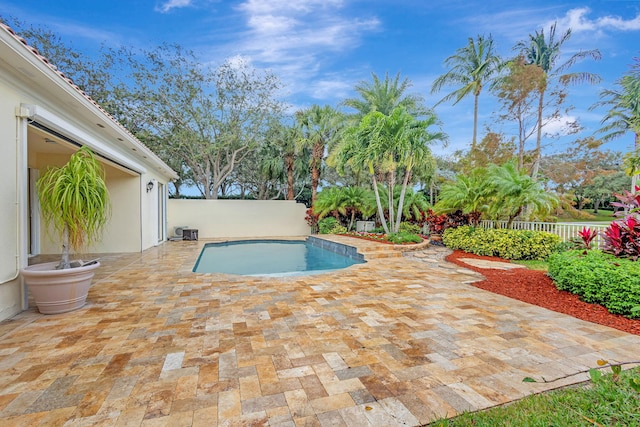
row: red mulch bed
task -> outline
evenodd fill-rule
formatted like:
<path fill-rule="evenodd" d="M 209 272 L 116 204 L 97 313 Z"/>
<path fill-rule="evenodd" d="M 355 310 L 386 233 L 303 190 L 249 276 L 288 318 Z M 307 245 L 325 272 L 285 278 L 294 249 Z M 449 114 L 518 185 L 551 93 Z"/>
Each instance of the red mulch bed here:
<path fill-rule="evenodd" d="M 459 258 L 472 258 L 508 262 L 510 262 L 496 257 L 480 256 L 457 250 L 445 258 L 450 262 L 482 274 L 487 279 L 473 284 L 473 286 L 548 309 L 554 311 L 567 314 L 576 318 L 611 327 L 633 334 L 640 335 L 640 319 L 630 319 L 623 316 L 612 314 L 604 307 L 598 304 L 591 304 L 580 300 L 578 296 L 565 291 L 558 290 L 545 272 L 523 268 L 509 270 L 487 269 L 474 267 L 459 261 Z"/>

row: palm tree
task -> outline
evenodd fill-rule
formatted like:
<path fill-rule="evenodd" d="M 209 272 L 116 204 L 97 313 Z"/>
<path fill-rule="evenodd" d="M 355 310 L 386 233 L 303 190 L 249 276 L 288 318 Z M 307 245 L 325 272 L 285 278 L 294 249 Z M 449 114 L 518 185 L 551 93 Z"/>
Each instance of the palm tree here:
<path fill-rule="evenodd" d="M 454 100 L 454 105 L 471 93 L 474 97 L 474 118 L 472 142 L 472 150 L 476 145 L 477 139 L 478 105 L 479 96 L 484 86 L 496 78 L 502 68 L 502 61 L 495 51 L 494 42 L 490 34 L 488 38 L 478 35 L 476 40 L 469 38 L 466 46 L 458 49 L 455 54 L 445 59 L 445 64 L 451 69 L 446 73 L 438 77 L 432 84 L 431 94 L 438 92 L 446 85 L 459 85 L 460 87 L 443 98 L 436 105 L 446 101 Z"/>
<path fill-rule="evenodd" d="M 604 117 L 601 122 L 604 126 L 597 132 L 605 134 L 600 138 L 605 141 L 610 141 L 629 132 L 634 133 L 634 150 L 627 155 L 627 164 L 628 174 L 632 176 L 632 192 L 635 192 L 635 188 L 637 181 L 637 175 L 640 168 L 638 157 L 640 154 L 640 72 L 635 71 L 624 76 L 615 83 L 620 88 L 612 90 L 606 89 L 600 92 L 600 101 L 593 105 L 591 109 L 600 106 L 607 106 L 610 108 Z"/>
<path fill-rule="evenodd" d="M 527 207 L 532 215 L 548 214 L 558 203 L 557 197 L 553 194 L 546 191 L 535 179 L 519 169 L 515 161 L 511 161 L 501 166 L 491 164 L 487 169 L 487 182 L 491 187 L 493 199 L 489 209 L 491 213 L 505 217 L 508 219 L 507 228 L 511 228 L 513 222 Z"/>
<path fill-rule="evenodd" d="M 314 105 L 308 109 L 298 112 L 296 115 L 301 134 L 298 140 L 298 144 L 300 148 L 309 148 L 311 151 L 310 164 L 311 174 L 312 204 L 315 202 L 320 179 L 322 164 L 327 146 L 333 143 L 342 124 L 342 120 L 339 112 L 327 105 L 323 107 Z"/>
<path fill-rule="evenodd" d="M 407 187 L 402 210 L 402 220 L 420 220 L 423 212 L 427 211 L 430 206 L 425 195 L 421 192 L 417 192 L 412 189 L 413 188 Z M 393 200 L 396 205 L 399 200 L 400 194 L 400 188 L 396 187 L 398 191 L 394 191 L 394 196 Z M 388 195 L 385 188 L 378 191 L 382 194 L 381 199 L 385 199 Z M 384 209 L 389 207 L 385 204 L 383 204 Z"/>
<path fill-rule="evenodd" d="M 486 168 L 476 168 L 469 174 L 457 174 L 455 181 L 444 185 L 439 194 L 439 199 L 433 209 L 437 212 L 442 212 L 446 213 L 453 212 L 460 210 L 464 213 L 480 212 L 485 213 L 488 211 L 488 199 L 490 192 L 490 187 L 485 177 Z"/>
<path fill-rule="evenodd" d="M 427 112 L 422 106 L 422 98 L 416 95 L 409 95 L 405 94 L 406 90 L 411 86 L 410 80 L 406 78 L 400 81 L 400 73 L 395 74 L 397 75 L 391 80 L 387 72 L 383 81 L 374 73 L 372 73 L 372 82 L 361 81 L 356 85 L 355 90 L 360 97 L 358 98 L 349 98 L 343 101 L 343 105 L 350 107 L 356 110 L 358 119 L 367 114 L 376 111 L 388 116 L 395 108 L 402 107 L 410 114 L 416 116 L 421 116 Z"/>
<path fill-rule="evenodd" d="M 434 164 L 428 145 L 435 140 L 443 140 L 446 136 L 440 132 L 429 132 L 428 128 L 438 121 L 432 114 L 427 120 L 417 120 L 401 108 L 395 108 L 388 117 L 379 111 L 370 112 L 363 117 L 358 125 L 346 130 L 342 143 L 332 152 L 330 162 L 336 165 L 338 170 L 342 170 L 346 164 L 355 170 L 367 170 L 371 178 L 379 214 L 385 233 L 398 232 L 405 193 L 414 171 L 424 168 L 424 164 Z M 388 224 L 380 197 L 378 177 L 384 177 L 388 198 Z M 393 196 L 397 176 L 402 177 L 402 187 L 399 198 L 396 217 Z"/>
<path fill-rule="evenodd" d="M 318 195 L 316 202 L 313 206 L 313 209 L 320 219 L 330 214 L 336 216 L 350 214 L 350 220 L 347 229 L 352 230 L 356 215 L 359 212 L 366 218 L 372 215 L 376 209 L 372 211 L 367 201 L 370 190 L 360 187 L 331 187 L 322 190 Z"/>
<path fill-rule="evenodd" d="M 586 72 L 564 73 L 579 60 L 589 57 L 595 60 L 601 59 L 601 54 L 598 49 L 577 52 L 560 65 L 557 64 L 562 46 L 570 39 L 572 29 L 567 29 L 560 37 L 556 38 L 556 22 L 550 27 L 548 39 L 545 37 L 544 30 L 536 31 L 534 35 L 529 34 L 529 40 L 518 42 L 515 47 L 523 56 L 528 64 L 538 65 L 545 72 L 546 84 L 541 86 L 538 102 L 537 133 L 534 163 L 531 176 L 536 180 L 540 163 L 544 103 L 545 93 L 549 86 L 550 81 L 557 78 L 562 85 L 581 83 L 585 82 L 593 84 L 602 81 L 599 75 Z"/>

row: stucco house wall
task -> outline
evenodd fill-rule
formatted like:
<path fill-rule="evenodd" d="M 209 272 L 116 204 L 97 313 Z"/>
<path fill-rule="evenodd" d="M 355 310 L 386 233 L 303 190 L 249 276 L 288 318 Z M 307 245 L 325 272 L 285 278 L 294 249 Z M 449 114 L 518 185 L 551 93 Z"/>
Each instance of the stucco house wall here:
<path fill-rule="evenodd" d="M 112 204 L 112 214 L 101 241 L 88 250 L 95 252 L 139 252 L 167 240 L 166 216 L 167 182 L 178 177 L 176 173 L 39 54 L 4 24 L 0 25 L 0 187 L 0 320 L 8 318 L 26 308 L 26 292 L 19 276 L 19 269 L 28 265 L 30 256 L 42 254 L 55 254 L 61 251 L 55 235 L 47 231 L 40 218 L 33 187 L 36 179 L 48 166 L 64 164 L 80 146 L 89 146 L 98 156 L 104 167 Z"/>

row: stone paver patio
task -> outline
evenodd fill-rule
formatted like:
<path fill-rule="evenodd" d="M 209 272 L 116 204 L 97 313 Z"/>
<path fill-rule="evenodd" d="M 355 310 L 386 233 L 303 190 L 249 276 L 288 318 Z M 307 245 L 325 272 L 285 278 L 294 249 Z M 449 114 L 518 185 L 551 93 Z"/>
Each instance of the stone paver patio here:
<path fill-rule="evenodd" d="M 381 245 L 342 237 L 333 237 L 359 247 L 370 262 L 331 273 L 306 277 L 268 278 L 194 274 L 190 272 L 204 242 L 171 242 L 139 254 L 107 255 L 90 292 L 87 306 L 76 312 L 45 317 L 32 310 L 0 323 L 0 426 L 228 426 L 243 425 L 288 426 L 417 426 L 442 417 L 502 404 L 534 393 L 587 379 L 583 374 L 550 384 L 522 383 L 524 376 L 551 379 L 592 367 L 601 358 L 614 361 L 637 360 L 640 337 L 566 316 L 468 286 L 481 276 L 432 257 L 433 249 L 403 257 Z"/>

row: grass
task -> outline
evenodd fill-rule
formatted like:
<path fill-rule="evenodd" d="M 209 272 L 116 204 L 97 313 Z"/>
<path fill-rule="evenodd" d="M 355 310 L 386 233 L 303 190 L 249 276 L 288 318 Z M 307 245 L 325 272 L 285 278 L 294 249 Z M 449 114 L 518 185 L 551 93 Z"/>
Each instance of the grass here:
<path fill-rule="evenodd" d="M 571 217 L 567 215 L 558 216 L 558 221 L 563 222 L 610 222 L 614 220 L 613 211 L 599 210 L 598 214 L 595 214 L 591 211 L 584 211 L 582 212 L 589 215 L 581 218 L 577 218 Z"/>
<path fill-rule="evenodd" d="M 612 374 L 605 375 L 596 382 L 581 386 L 570 387 L 528 397 L 510 404 L 475 413 L 466 413 L 454 418 L 438 420 L 428 425 L 436 427 L 532 426 L 640 426 L 640 393 L 634 390 L 629 383 L 632 378 L 640 382 L 640 368 L 623 371 L 617 380 Z"/>

